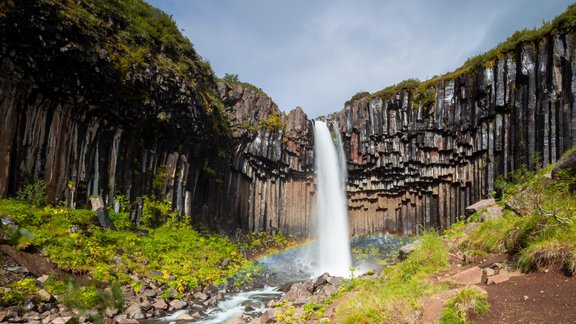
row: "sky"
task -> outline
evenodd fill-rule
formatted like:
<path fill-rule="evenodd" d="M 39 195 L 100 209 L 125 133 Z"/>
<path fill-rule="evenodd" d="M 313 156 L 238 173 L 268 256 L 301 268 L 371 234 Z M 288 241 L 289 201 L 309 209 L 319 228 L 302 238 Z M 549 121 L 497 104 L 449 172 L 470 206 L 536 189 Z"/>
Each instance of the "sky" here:
<path fill-rule="evenodd" d="M 241 81 L 251 83 L 266 92 L 283 111 L 287 112 L 299 105 L 311 118 L 341 110 L 345 102 L 359 91 L 374 92 L 409 78 L 424 80 L 454 70 L 471 57 L 491 49 L 518 30 L 536 27 L 562 13 L 571 2 L 563 0 L 435 0 L 173 0 L 145 0 L 150 4 L 172 15 L 184 35 L 189 38 L 198 53 L 209 61 L 216 74 L 221 78 L 226 73 L 238 75 Z"/>

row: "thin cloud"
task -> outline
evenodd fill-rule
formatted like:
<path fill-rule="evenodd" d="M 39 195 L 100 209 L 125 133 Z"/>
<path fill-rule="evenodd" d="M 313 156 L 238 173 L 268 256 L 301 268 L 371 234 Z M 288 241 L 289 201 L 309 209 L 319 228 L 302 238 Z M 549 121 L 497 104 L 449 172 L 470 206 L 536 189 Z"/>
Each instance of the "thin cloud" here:
<path fill-rule="evenodd" d="M 432 1 L 421 0 L 403 1 L 363 0 L 359 1 L 327 0 L 308 1 L 252 0 L 243 1 L 233 0 L 194 1 L 182 0 L 146 0 L 151 4 L 171 14 L 193 43 L 199 54 L 208 59 L 217 75 L 222 76 L 226 73 L 237 73 L 241 79 L 264 89 L 285 112 L 301 105 L 310 117 L 328 114 L 342 108 L 343 103 L 358 91 L 375 91 L 408 78 L 416 77 L 422 80 L 458 68 L 467 58 L 487 50 L 504 40 L 515 30 L 535 27 L 561 13 L 571 2 L 563 0 L 458 1 L 454 0 Z"/>

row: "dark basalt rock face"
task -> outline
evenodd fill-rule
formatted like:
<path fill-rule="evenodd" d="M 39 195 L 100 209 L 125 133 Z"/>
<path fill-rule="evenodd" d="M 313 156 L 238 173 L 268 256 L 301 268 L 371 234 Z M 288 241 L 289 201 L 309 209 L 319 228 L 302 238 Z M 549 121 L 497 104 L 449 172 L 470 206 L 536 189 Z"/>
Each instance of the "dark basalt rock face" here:
<path fill-rule="evenodd" d="M 241 228 L 251 231 L 274 231 L 279 230 L 284 233 L 300 236 L 308 235 L 311 223 L 311 209 L 313 205 L 313 136 L 312 125 L 301 108 L 296 108 L 285 116 L 271 99 L 250 88 L 240 85 L 229 85 L 219 82 L 218 89 L 234 134 L 230 170 L 225 179 L 226 197 L 220 201 L 228 206 L 223 209 L 228 211 L 229 220 L 236 219 Z M 271 127 L 265 123 L 272 116 L 280 116 L 283 127 Z"/>
<path fill-rule="evenodd" d="M 188 76 L 179 75 L 160 66 L 151 56 L 142 63 L 127 67 L 125 71 L 120 71 L 109 49 L 115 36 L 82 28 L 63 17 L 57 4 L 50 5 L 46 2 L 24 0 L 16 3 L 8 15 L 0 20 L 0 198 L 14 193 L 22 184 L 35 179 L 45 179 L 49 201 L 65 200 L 69 205 L 84 204 L 91 195 L 103 195 L 109 205 L 117 192 L 133 199 L 151 193 L 168 197 L 177 209 L 183 211 L 197 202 L 192 199 L 186 202 L 184 198 L 193 197 L 196 184 L 211 176 L 202 171 L 203 165 L 214 162 L 217 150 L 229 141 L 224 131 L 224 118 L 206 97 L 217 91 L 209 69 L 191 68 Z M 153 179 L 163 165 L 167 167 L 168 176 L 162 189 L 155 193 L 152 187 Z"/>
<path fill-rule="evenodd" d="M 444 228 L 464 215 L 465 207 L 493 194 L 495 178 L 506 175 L 524 165 L 532 170 L 556 162 L 561 154 L 576 144 L 576 109 L 574 102 L 576 79 L 573 67 L 575 48 L 574 37 L 570 34 L 560 34 L 542 40 L 537 44 L 526 44 L 486 67 L 437 84 L 435 105 L 428 107 L 416 103 L 411 91 L 399 91 L 393 99 L 365 98 L 351 102 L 333 118 L 341 125 L 349 163 L 348 198 L 350 225 L 353 234 L 388 232 L 411 234 L 418 233 L 422 226 Z"/>

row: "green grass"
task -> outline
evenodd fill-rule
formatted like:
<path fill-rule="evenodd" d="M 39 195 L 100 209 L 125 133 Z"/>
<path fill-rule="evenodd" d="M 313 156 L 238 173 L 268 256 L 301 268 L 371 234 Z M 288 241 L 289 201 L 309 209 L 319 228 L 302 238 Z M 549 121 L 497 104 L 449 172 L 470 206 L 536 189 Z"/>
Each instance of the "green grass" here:
<path fill-rule="evenodd" d="M 244 279 L 251 277 L 249 272 L 257 270 L 240 250 L 239 245 L 220 235 L 200 233 L 184 223 L 171 220 L 157 228 L 146 228 L 148 235 L 142 235 L 137 231 L 125 230 L 104 230 L 94 224 L 94 213 L 90 211 L 48 206 L 43 208 L 34 207 L 15 200 L 0 200 L 0 216 L 9 215 L 21 226 L 33 233 L 33 238 L 22 238 L 19 243 L 19 248 L 34 248 L 42 251 L 61 269 L 74 272 L 90 272 L 95 280 L 104 282 L 125 284 L 131 281 L 127 273 L 133 273 L 152 278 L 182 293 L 200 285 L 223 284 L 228 280 L 239 279 L 234 275 L 244 268 Z M 272 240 L 267 246 L 283 243 L 281 239 Z M 79 229 L 76 233 L 71 233 L 72 228 Z M 121 258 L 120 262 L 115 262 L 114 257 Z M 258 242 L 251 245 L 262 247 Z"/>
<path fill-rule="evenodd" d="M 462 289 L 454 296 L 448 300 L 446 305 L 442 312 L 441 316 L 440 323 L 455 323 L 453 324 L 462 323 L 471 323 L 470 316 L 472 314 L 483 314 L 489 310 L 488 296 L 487 296 L 486 292 L 475 286 L 471 286 Z"/>
<path fill-rule="evenodd" d="M 518 215 L 511 211 L 506 211 L 502 218 L 490 220 L 481 224 L 478 228 L 470 233 L 463 241 L 460 248 L 466 252 L 473 251 L 495 252 L 499 253 L 506 252 L 516 257 L 518 267 L 524 271 L 540 271 L 550 269 L 563 269 L 571 273 L 576 272 L 576 203 L 575 180 L 574 176 L 561 172 L 558 179 L 550 179 L 544 175 L 554 166 L 532 173 L 521 170 L 512 174 L 510 181 L 499 179 L 499 185 L 503 191 L 503 201 L 520 201 L 525 204 L 524 215 Z"/>
<path fill-rule="evenodd" d="M 445 285 L 432 284 L 428 280 L 431 275 L 441 272 L 448 267 L 447 250 L 439 236 L 434 233 L 426 233 L 422 238 L 422 244 L 402 262 L 385 269 L 380 279 L 358 280 L 357 287 L 353 290 L 352 297 L 342 301 L 337 308 L 335 322 L 342 323 L 384 323 L 407 322 L 415 320 L 414 315 L 419 308 L 419 299 L 445 289 Z"/>

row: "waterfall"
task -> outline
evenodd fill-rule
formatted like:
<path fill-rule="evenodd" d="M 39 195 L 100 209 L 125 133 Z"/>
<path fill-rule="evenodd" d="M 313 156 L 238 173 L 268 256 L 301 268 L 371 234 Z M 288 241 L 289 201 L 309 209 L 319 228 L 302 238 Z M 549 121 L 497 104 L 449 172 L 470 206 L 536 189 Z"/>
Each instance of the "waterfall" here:
<path fill-rule="evenodd" d="M 348 228 L 346 198 L 344 191 L 345 177 L 345 170 L 342 170 L 342 162 L 338 155 L 336 147 L 326 123 L 321 121 L 315 121 L 314 133 L 315 137 L 315 146 L 314 150 L 316 174 L 316 210 L 318 249 L 318 273 L 328 272 L 332 275 L 349 276 L 351 264 L 351 258 Z M 342 150 L 342 142 L 338 140 L 338 150 Z"/>

